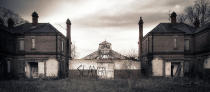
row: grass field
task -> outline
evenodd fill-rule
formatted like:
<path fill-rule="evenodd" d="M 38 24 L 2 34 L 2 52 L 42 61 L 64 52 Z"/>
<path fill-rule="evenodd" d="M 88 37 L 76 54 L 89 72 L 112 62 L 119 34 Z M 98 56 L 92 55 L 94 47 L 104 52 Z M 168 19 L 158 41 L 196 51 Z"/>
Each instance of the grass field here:
<path fill-rule="evenodd" d="M 210 92 L 210 84 L 207 82 L 200 80 L 184 79 L 179 79 L 159 78 L 147 78 L 149 79 L 129 80 L 101 80 L 92 80 L 84 79 L 86 80 L 71 79 L 51 80 L 18 80 L 0 81 L 0 92 Z"/>

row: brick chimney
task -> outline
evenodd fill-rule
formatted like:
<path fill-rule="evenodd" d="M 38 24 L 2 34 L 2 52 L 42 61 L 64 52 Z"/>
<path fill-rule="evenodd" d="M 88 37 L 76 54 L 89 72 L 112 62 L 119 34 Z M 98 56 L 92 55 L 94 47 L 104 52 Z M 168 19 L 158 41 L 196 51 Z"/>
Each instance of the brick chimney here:
<path fill-rule="evenodd" d="M 67 52 L 68 52 L 70 53 L 66 53 L 68 54 L 70 59 L 71 59 L 71 43 L 72 45 L 71 40 L 71 22 L 68 18 L 66 22 L 67 30 L 66 34 L 67 38 Z"/>
<path fill-rule="evenodd" d="M 176 18 L 177 14 L 174 12 L 172 12 L 170 16 L 171 20 L 171 23 L 176 23 Z"/>
<path fill-rule="evenodd" d="M 65 68 L 64 71 L 65 69 L 64 77 L 68 77 L 69 73 L 69 59 L 70 61 L 72 59 L 71 54 L 71 22 L 68 18 L 66 21 L 66 28 L 67 26 L 66 31 L 67 31 L 66 34 L 66 50 L 65 55 L 66 53 L 65 58 Z"/>
<path fill-rule="evenodd" d="M 36 25 L 38 22 L 38 17 L 39 17 L 37 12 L 34 11 L 32 14 L 32 24 Z"/>
<path fill-rule="evenodd" d="M 13 28 L 15 23 L 14 23 L 13 19 L 9 18 L 7 21 L 8 25 L 8 28 Z"/>
<path fill-rule="evenodd" d="M 142 48 L 143 34 L 143 23 L 144 23 L 142 19 L 142 17 L 140 17 L 140 19 L 138 23 L 139 27 L 139 38 L 138 47 L 139 45 L 138 50 L 139 48 L 138 53 L 138 55 L 139 61 L 142 55 Z"/>
<path fill-rule="evenodd" d="M 199 28 L 200 24 L 200 22 L 198 18 L 196 16 L 194 23 L 193 23 L 195 27 L 195 28 Z"/>

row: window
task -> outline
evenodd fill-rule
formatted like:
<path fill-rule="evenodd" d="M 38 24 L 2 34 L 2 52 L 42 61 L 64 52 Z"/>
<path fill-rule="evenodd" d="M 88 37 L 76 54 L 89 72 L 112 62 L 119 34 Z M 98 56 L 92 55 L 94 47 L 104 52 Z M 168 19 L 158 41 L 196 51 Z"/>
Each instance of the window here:
<path fill-rule="evenodd" d="M 178 39 L 174 38 L 174 49 L 177 49 L 177 40 Z"/>
<path fill-rule="evenodd" d="M 64 51 L 64 41 L 62 39 L 61 44 L 61 50 Z"/>
<path fill-rule="evenodd" d="M 184 42 L 184 47 L 185 51 L 189 51 L 190 47 L 189 49 L 190 42 L 189 39 L 185 39 Z"/>
<path fill-rule="evenodd" d="M 24 39 L 19 39 L 19 50 L 22 50 L 20 51 L 24 50 Z"/>
<path fill-rule="evenodd" d="M 11 61 L 8 61 L 7 64 L 7 71 L 9 74 L 11 70 L 10 69 L 11 65 Z"/>
<path fill-rule="evenodd" d="M 35 38 L 32 38 L 31 42 L 32 40 L 32 49 L 35 49 Z"/>

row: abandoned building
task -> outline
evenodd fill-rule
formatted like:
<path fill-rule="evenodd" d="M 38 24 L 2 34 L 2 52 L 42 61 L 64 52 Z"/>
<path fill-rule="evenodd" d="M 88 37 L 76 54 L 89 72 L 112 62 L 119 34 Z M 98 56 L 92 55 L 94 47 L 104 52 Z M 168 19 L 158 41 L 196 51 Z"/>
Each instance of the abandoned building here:
<path fill-rule="evenodd" d="M 71 52 L 69 48 L 72 48 L 70 47 L 71 41 L 70 35 L 71 27 L 71 23 L 69 19 L 66 21 L 67 29 L 67 37 L 66 37 L 50 24 L 48 23 L 39 23 L 38 20 L 39 16 L 36 12 L 32 12 L 32 23 L 25 23 L 21 25 L 17 26 L 13 26 L 15 24 L 12 19 L 8 19 L 8 27 L 7 27 L 2 24 L 0 24 L 0 58 L 0 74 L 1 78 L 35 78 L 58 77 L 63 77 L 68 76 L 68 64 L 70 57 L 69 53 Z"/>
<path fill-rule="evenodd" d="M 70 76 L 74 78 L 78 78 L 89 77 L 87 78 L 93 77 L 103 79 L 129 78 L 138 78 L 140 75 L 140 62 L 129 60 L 127 57 L 120 54 L 113 50 L 112 51 L 111 43 L 107 42 L 108 41 L 103 41 L 103 42 L 99 44 L 99 46 L 98 50 L 88 55 L 81 59 L 72 60 L 69 65 L 70 72 Z"/>
<path fill-rule="evenodd" d="M 174 12 L 170 14 L 171 22 L 172 23 L 161 23 L 143 37 L 143 23 L 144 23 L 142 18 L 140 18 L 139 25 L 139 55 L 138 55 L 141 62 L 142 73 L 146 75 L 155 76 L 177 77 L 187 76 L 191 76 L 204 77 L 209 76 L 210 70 L 210 42 L 209 44 L 210 36 L 210 24 L 206 24 L 205 26 L 199 27 L 199 22 L 200 21 L 196 20 L 193 27 L 184 23 L 177 23 L 176 16 L 177 16 L 175 12 Z"/>

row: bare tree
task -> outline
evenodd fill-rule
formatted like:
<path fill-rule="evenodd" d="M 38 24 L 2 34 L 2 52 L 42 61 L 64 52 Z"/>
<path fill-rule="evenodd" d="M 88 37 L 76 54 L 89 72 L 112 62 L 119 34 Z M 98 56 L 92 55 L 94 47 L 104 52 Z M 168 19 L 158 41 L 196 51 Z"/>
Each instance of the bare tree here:
<path fill-rule="evenodd" d="M 137 60 L 138 59 L 138 55 L 136 50 L 134 49 L 130 49 L 132 50 L 127 50 L 129 51 L 125 53 L 125 55 L 128 59 L 133 60 Z"/>
<path fill-rule="evenodd" d="M 72 59 L 76 59 L 78 56 L 78 51 L 77 53 L 75 44 L 72 44 L 71 47 L 71 55 Z"/>
<path fill-rule="evenodd" d="M 184 23 L 185 22 L 187 18 L 184 14 L 181 14 L 177 16 L 177 21 L 181 23 Z"/>
<path fill-rule="evenodd" d="M 184 22 L 189 24 L 192 25 L 193 25 L 193 24 L 196 19 L 196 18 L 200 21 L 201 25 L 201 26 L 209 22 L 210 22 L 210 0 L 199 0 L 195 1 L 195 2 L 193 6 L 186 7 L 184 11 L 184 13 L 179 15 L 181 17 L 178 17 L 178 21 L 180 22 Z"/>

